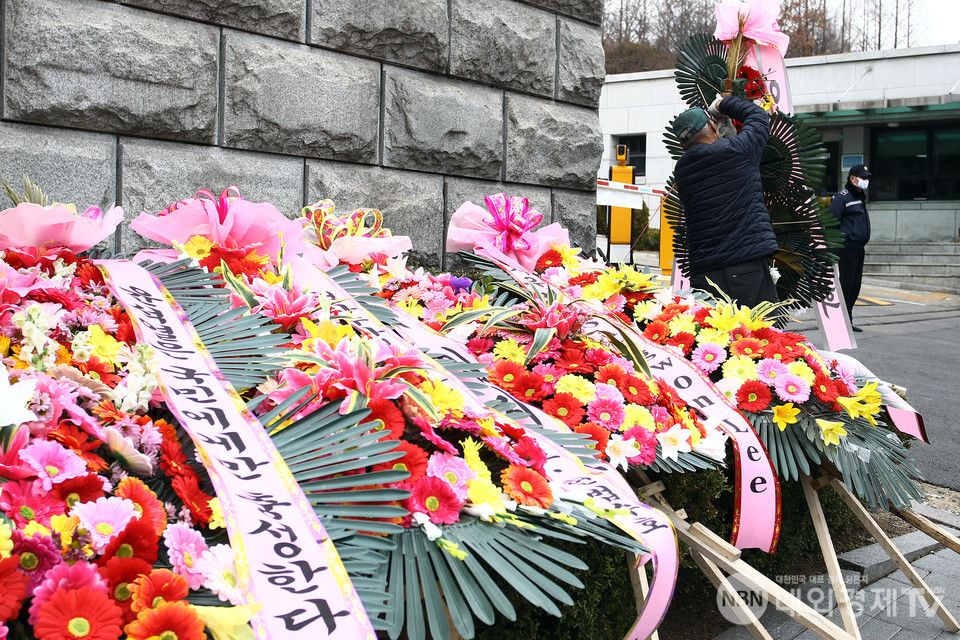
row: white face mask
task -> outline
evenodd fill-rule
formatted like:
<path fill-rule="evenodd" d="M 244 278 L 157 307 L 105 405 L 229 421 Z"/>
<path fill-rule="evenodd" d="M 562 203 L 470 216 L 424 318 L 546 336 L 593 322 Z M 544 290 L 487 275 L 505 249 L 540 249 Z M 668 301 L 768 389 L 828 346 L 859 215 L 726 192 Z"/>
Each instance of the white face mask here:
<path fill-rule="evenodd" d="M 856 177 L 854 175 L 853 180 L 853 184 L 862 190 L 866 190 L 869 185 L 869 179 Z"/>

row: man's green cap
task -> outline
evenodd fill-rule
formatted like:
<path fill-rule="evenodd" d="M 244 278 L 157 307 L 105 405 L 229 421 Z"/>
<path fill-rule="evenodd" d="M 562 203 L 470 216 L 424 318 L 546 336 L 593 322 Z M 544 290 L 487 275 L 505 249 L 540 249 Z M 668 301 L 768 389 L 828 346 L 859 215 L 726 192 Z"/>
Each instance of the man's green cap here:
<path fill-rule="evenodd" d="M 710 119 L 707 114 L 702 108 L 690 108 L 677 116 L 673 123 L 672 127 L 674 132 L 681 144 L 685 143 L 704 127 Z"/>

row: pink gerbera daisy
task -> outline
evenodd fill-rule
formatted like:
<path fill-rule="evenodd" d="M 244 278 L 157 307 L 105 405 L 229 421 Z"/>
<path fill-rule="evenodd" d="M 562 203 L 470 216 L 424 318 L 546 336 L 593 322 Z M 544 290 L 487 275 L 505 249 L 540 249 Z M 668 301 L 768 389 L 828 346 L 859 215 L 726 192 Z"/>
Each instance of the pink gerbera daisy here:
<path fill-rule="evenodd" d="M 810 387 L 801 377 L 789 373 L 778 377 L 775 383 L 775 388 L 778 395 L 785 401 L 801 403 L 807 401 L 810 395 Z"/>
<path fill-rule="evenodd" d="M 638 453 L 632 457 L 628 457 L 627 461 L 632 464 L 650 465 L 655 459 L 656 455 L 657 439 L 655 433 L 641 426 L 635 426 L 623 433 L 623 438 L 628 439 L 633 438 L 636 445 L 639 449 Z"/>
<path fill-rule="evenodd" d="M 17 528 L 24 528 L 31 521 L 35 521 L 45 526 L 49 526 L 51 517 L 63 512 L 63 503 L 52 494 L 45 491 L 40 483 L 32 481 L 11 481 L 3 484 L 3 489 L 0 493 L 0 508 L 15 524 Z"/>
<path fill-rule="evenodd" d="M 458 521 L 462 503 L 449 483 L 444 479 L 428 475 L 416 481 L 410 489 L 412 494 L 408 502 L 411 512 L 426 514 L 434 524 L 452 524 Z"/>
<path fill-rule="evenodd" d="M 716 370 L 726 359 L 727 355 L 725 350 L 717 344 L 709 343 L 705 343 L 700 345 L 692 351 L 691 358 L 692 362 L 702 371 L 709 374 Z"/>
<path fill-rule="evenodd" d="M 42 535 L 27 536 L 15 528 L 10 536 L 13 544 L 12 555 L 19 557 L 18 570 L 29 578 L 30 582 L 27 586 L 27 595 L 31 595 L 40 583 L 47 572 L 63 562 L 59 549 L 50 536 Z"/>
<path fill-rule="evenodd" d="M 779 360 L 772 358 L 764 358 L 758 363 L 757 372 L 757 378 L 769 387 L 773 387 L 779 377 L 789 374 L 788 368 Z"/>
<path fill-rule="evenodd" d="M 543 390 L 545 395 L 550 395 L 554 393 L 557 380 L 564 374 L 563 370 L 551 364 L 539 364 L 534 367 L 532 371 L 543 377 Z"/>
<path fill-rule="evenodd" d="M 448 482 L 456 495 L 461 500 L 465 500 L 468 492 L 467 482 L 475 478 L 476 474 L 462 458 L 443 452 L 435 452 L 430 457 L 427 467 L 427 475 L 442 479 Z"/>
<path fill-rule="evenodd" d="M 29 611 L 29 623 L 32 625 L 36 624 L 39 609 L 48 600 L 53 593 L 60 589 L 78 589 L 82 587 L 89 587 L 108 595 L 108 586 L 99 573 L 95 565 L 85 562 L 78 562 L 75 564 L 61 563 L 46 572 L 40 584 L 33 593 L 33 598 Z"/>
<path fill-rule="evenodd" d="M 526 466 L 526 461 L 511 448 L 509 440 L 499 436 L 484 436 L 481 441 L 488 446 L 496 453 L 505 459 L 509 464 Z"/>
<path fill-rule="evenodd" d="M 611 400 L 622 405 L 624 402 L 624 396 L 615 385 L 606 383 L 599 383 L 594 386 L 594 388 L 596 399 L 602 399 Z"/>
<path fill-rule="evenodd" d="M 120 533 L 134 517 L 138 517 L 136 506 L 131 500 L 115 497 L 102 497 L 93 502 L 77 503 L 73 508 L 70 515 L 77 516 L 80 521 L 80 526 L 88 531 L 91 536 L 94 549 L 99 552 L 106 547 L 112 537 Z"/>
<path fill-rule="evenodd" d="M 186 579 L 190 589 L 197 589 L 203 584 L 204 576 L 198 565 L 198 560 L 208 548 L 200 533 L 185 523 L 180 522 L 167 527 L 163 537 L 174 572 Z"/>
<path fill-rule="evenodd" d="M 616 431 L 623 422 L 625 415 L 623 400 L 619 401 L 609 398 L 601 398 L 599 397 L 589 403 L 587 409 L 587 416 L 589 420 L 609 430 Z"/>
<path fill-rule="evenodd" d="M 36 440 L 20 451 L 19 456 L 27 465 L 35 471 L 39 482 L 45 491 L 51 491 L 53 484 L 69 479 L 85 475 L 87 471 L 87 465 L 81 457 L 56 442 L 49 440 Z"/>

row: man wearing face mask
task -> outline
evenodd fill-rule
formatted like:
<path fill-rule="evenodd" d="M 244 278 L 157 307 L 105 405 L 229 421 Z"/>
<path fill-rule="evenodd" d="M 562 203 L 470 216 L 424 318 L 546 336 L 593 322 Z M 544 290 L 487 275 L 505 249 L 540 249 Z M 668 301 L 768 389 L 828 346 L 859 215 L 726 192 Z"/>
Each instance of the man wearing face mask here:
<path fill-rule="evenodd" d="M 849 316 L 852 323 L 852 312 L 861 288 L 866 245 L 870 238 L 870 222 L 865 202 L 869 179 L 873 175 L 865 165 L 857 164 L 850 169 L 845 189 L 836 194 L 831 201 L 830 212 L 839 222 L 839 227 L 844 235 L 844 246 L 837 252 L 840 284 Z M 860 332 L 861 328 L 852 325 L 853 331 Z"/>

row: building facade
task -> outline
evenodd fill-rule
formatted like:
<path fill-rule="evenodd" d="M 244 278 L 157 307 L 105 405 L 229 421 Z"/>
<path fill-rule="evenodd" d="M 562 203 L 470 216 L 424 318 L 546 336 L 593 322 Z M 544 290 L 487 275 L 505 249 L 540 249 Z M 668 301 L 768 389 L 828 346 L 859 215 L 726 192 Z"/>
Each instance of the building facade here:
<path fill-rule="evenodd" d="M 960 233 L 960 44 L 933 47 L 786 59 L 787 74 L 794 111 L 820 132 L 826 152 L 827 173 L 818 193 L 827 196 L 843 188 L 848 167 L 863 162 L 874 174 L 868 192 L 875 241 L 924 242 L 956 242 Z M 607 76 L 600 98 L 600 124 L 604 134 L 604 155 L 599 177 L 606 178 L 609 166 L 615 163 L 616 144 L 627 144 L 639 183 L 661 188 L 672 173 L 673 163 L 662 140 L 666 123 L 685 108 L 671 70 Z"/>

